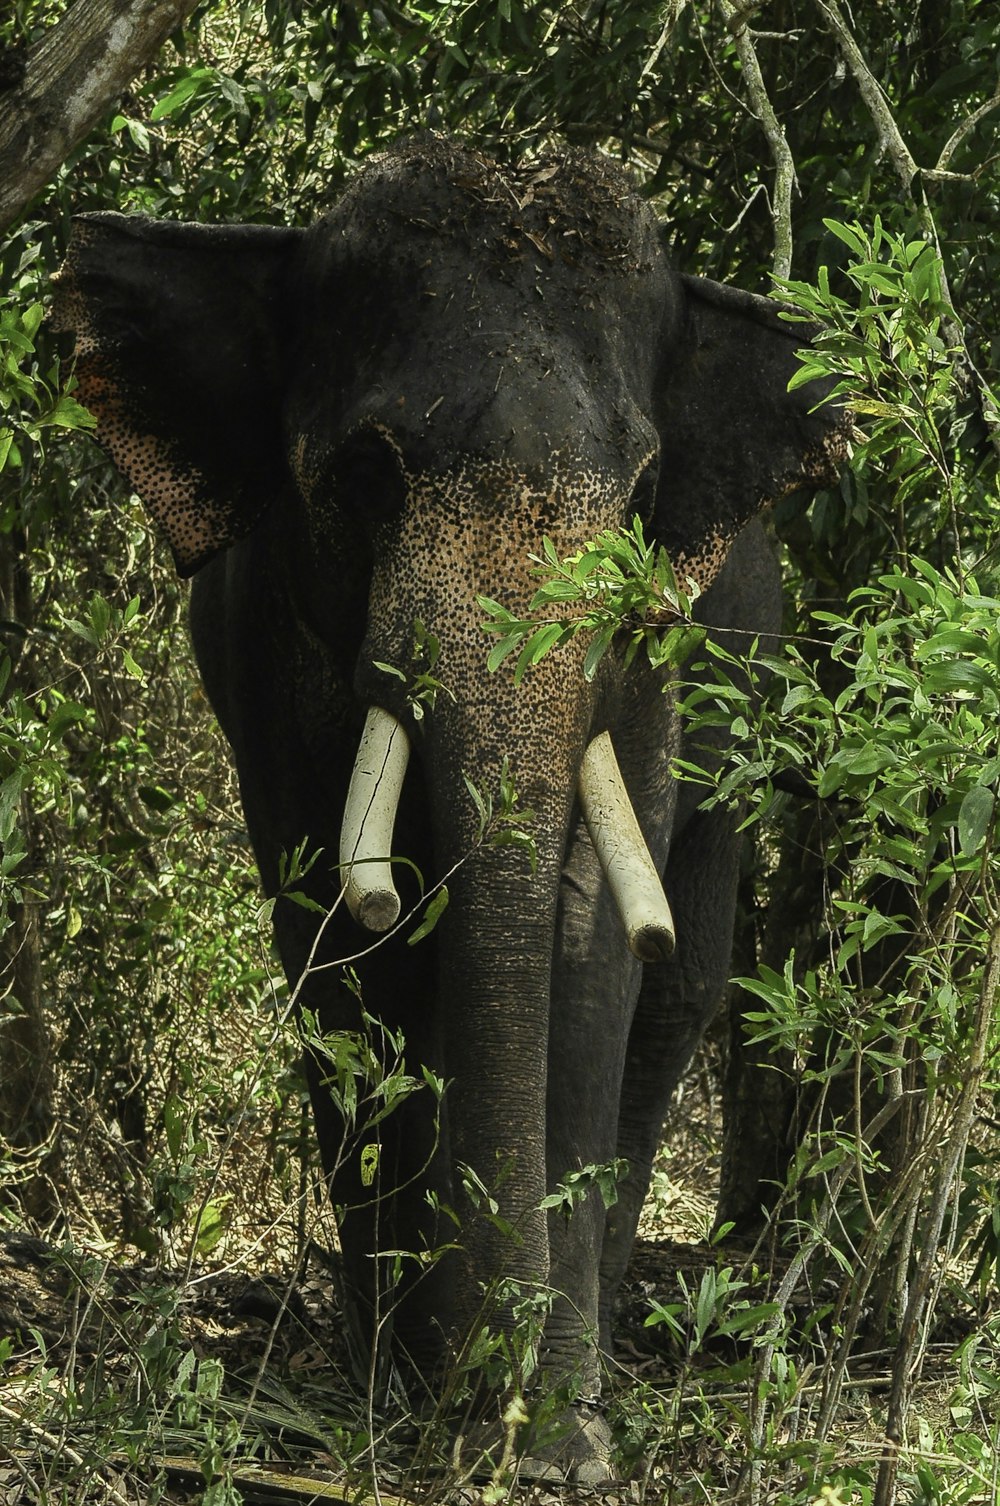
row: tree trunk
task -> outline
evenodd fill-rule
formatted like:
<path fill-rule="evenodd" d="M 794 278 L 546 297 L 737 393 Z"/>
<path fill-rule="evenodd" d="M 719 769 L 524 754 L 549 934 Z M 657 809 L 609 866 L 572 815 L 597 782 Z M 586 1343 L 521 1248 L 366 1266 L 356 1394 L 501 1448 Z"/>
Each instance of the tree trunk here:
<path fill-rule="evenodd" d="M 12 894 L 5 884 L 0 894 L 0 1139 L 17 1152 L 29 1152 L 45 1145 L 52 1135 L 54 1121 L 52 1101 L 52 1060 L 43 1006 L 41 962 L 36 908 Z M 17 526 L 0 537 L 0 615 L 7 627 L 5 649 L 23 684 L 22 646 L 33 622 L 33 604 L 25 537 Z M 52 1177 L 34 1174 L 20 1184 L 18 1197 L 23 1209 L 41 1222 L 48 1222 L 55 1210 Z M 30 871 L 32 842 L 30 812 L 22 798 L 18 818 L 20 832 L 29 851 L 24 867 Z"/>
<path fill-rule="evenodd" d="M 33 905 L 21 904 L 13 907 L 8 929 L 0 939 L 0 1060 L 4 1064 L 0 1085 L 0 1138 L 14 1153 L 15 1165 L 23 1159 L 30 1166 L 38 1152 L 37 1165 L 15 1183 L 16 1199 L 22 1210 L 39 1223 L 48 1224 L 59 1207 L 55 1190 L 58 1179 L 53 1162 L 59 1153 L 50 1143 L 54 1127 L 52 1056 L 43 1005 L 41 962 L 37 921 Z"/>
<path fill-rule="evenodd" d="M 726 1041 L 723 1092 L 723 1141 L 716 1227 L 732 1223 L 734 1237 L 751 1241 L 757 1237 L 779 1197 L 786 1178 L 794 1136 L 799 1086 L 793 1053 L 770 1042 L 751 1042 L 744 1028 L 744 1009 L 759 1008 L 761 1002 L 731 983 L 726 1002 L 728 1037 Z M 761 922 L 755 901 L 756 876 L 746 861 L 746 853 L 753 850 L 747 842 L 741 879 L 731 976 L 752 976 L 757 970 L 760 951 L 767 949 L 763 960 L 779 968 L 798 934 L 802 905 L 775 905 L 760 937 Z"/>
<path fill-rule="evenodd" d="M 4 93 L 0 118 L 0 232 L 14 222 L 121 92 L 194 8 L 197 0 L 79 0 L 29 53 L 23 78 Z"/>

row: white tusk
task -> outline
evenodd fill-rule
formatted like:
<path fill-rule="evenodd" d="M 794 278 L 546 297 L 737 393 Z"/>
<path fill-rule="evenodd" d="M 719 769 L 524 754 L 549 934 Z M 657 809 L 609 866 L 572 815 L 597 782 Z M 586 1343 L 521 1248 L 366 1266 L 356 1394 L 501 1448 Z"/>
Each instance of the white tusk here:
<path fill-rule="evenodd" d="M 394 925 L 400 913 L 400 900 L 393 882 L 389 860 L 394 823 L 409 755 L 409 742 L 401 722 L 378 706 L 369 708 L 347 794 L 340 840 L 340 862 L 345 879 L 343 892 L 352 917 L 361 925 L 373 932 L 385 932 Z"/>
<path fill-rule="evenodd" d="M 675 944 L 674 924 L 658 873 L 641 832 L 619 768 L 608 732 L 597 735 L 587 748 L 580 771 L 579 794 L 585 820 L 599 860 L 624 924 L 629 947 L 635 956 L 646 962 L 663 960 L 673 952 Z"/>

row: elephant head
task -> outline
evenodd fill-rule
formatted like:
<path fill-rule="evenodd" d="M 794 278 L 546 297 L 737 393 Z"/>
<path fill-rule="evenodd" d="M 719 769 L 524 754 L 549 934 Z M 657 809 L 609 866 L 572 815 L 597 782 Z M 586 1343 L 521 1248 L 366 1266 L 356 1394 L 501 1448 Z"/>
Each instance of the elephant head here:
<path fill-rule="evenodd" d="M 788 388 L 800 339 L 766 300 L 676 272 L 653 214 L 606 159 L 573 151 L 514 169 L 453 143 L 424 139 L 367 161 L 328 216 L 306 230 L 186 225 L 102 213 L 80 219 L 57 291 L 56 321 L 76 334 L 80 396 L 97 416 L 99 439 L 157 519 L 182 574 L 194 576 L 191 628 L 206 687 L 235 753 L 248 825 L 266 889 L 277 891 L 281 856 L 306 839 L 322 852 L 304 883 L 328 919 L 279 900 L 274 921 L 285 968 L 327 1030 L 359 1029 L 360 1005 L 330 962 L 354 958 L 365 1009 L 447 1084 L 441 1115 L 421 1092 L 359 1135 L 378 1144 L 375 1186 L 362 1173 L 365 1144 L 344 1142 L 322 1049 L 310 1054 L 310 1084 L 355 1307 L 367 1321 L 389 1297 L 379 1247 L 415 1252 L 394 1292 L 397 1343 L 424 1369 L 473 1325 L 491 1282 L 547 1285 L 555 1293 L 542 1344 L 544 1362 L 591 1398 L 599 1393 L 598 1335 L 609 1342 L 610 1304 L 627 1258 L 667 1100 L 722 992 L 730 954 L 738 844 L 735 817 L 704 811 L 670 773 L 683 736 L 665 676 L 610 652 L 589 681 L 575 639 L 516 685 L 508 667 L 489 675 L 479 596 L 522 611 L 534 590 L 528 557 L 547 536 L 563 556 L 636 515 L 702 592 L 697 611 L 737 644 L 777 625 L 776 570 L 756 519 L 775 498 L 832 480 L 846 445 L 844 415 Z M 469 784 L 495 791 L 506 766 L 534 814 L 535 866 L 516 845 L 483 845 Z M 432 880 L 450 874 L 451 902 L 432 937 L 410 950 L 395 918 L 418 901 L 411 868 L 384 861 L 401 854 Z M 592 1189 L 568 1219 L 541 1206 L 560 1178 L 620 1158 L 629 1164 L 610 1212 Z M 408 688 L 416 623 L 439 644 L 436 697 L 417 720 Z M 599 1430 L 576 1430 L 566 1458 L 584 1476 L 602 1471 Z M 513 1321 L 503 1301 L 491 1321 Z"/>

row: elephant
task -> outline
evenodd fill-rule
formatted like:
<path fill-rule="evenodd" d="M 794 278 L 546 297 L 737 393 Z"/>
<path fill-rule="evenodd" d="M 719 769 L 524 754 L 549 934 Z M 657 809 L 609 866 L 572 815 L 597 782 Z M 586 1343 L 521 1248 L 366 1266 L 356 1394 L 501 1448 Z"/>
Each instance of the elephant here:
<path fill-rule="evenodd" d="M 776 499 L 832 483 L 846 453 L 845 413 L 813 388 L 788 390 L 804 337 L 768 299 L 676 270 L 660 223 L 619 165 L 576 147 L 510 167 L 470 145 L 427 135 L 367 158 L 323 219 L 306 228 L 178 223 L 107 212 L 80 216 L 55 290 L 55 325 L 75 334 L 79 396 L 96 418 L 98 439 L 150 511 L 191 587 L 190 625 L 201 678 L 235 757 L 243 806 L 284 969 L 310 1026 L 306 1066 L 320 1149 L 338 1220 L 349 1321 L 370 1342 L 387 1331 L 408 1372 L 437 1384 L 478 1323 L 512 1334 L 525 1294 L 546 1293 L 530 1363 L 567 1397 L 560 1443 L 531 1457 L 572 1479 L 608 1476 L 608 1430 L 600 1411 L 602 1360 L 669 1100 L 720 1000 L 730 963 L 740 842 L 738 812 L 700 808 L 701 790 L 674 775 L 687 747 L 671 673 L 612 646 L 589 677 L 584 633 L 547 655 L 516 685 L 510 662 L 490 673 L 482 597 L 524 616 L 537 583 L 530 560 L 548 539 L 561 558 L 637 516 L 698 595 L 693 614 L 737 652 L 780 627 L 780 580 L 761 516 Z M 532 814 L 533 862 L 520 842 L 482 840 L 482 804 L 508 778 Z M 362 1035 L 384 1067 L 354 1073 L 361 1101 L 347 1136 L 332 1043 Z M 425 888 L 447 876 L 449 902 L 429 935 L 410 947 Z M 399 1060 L 412 1089 L 386 1114 L 372 1075 Z M 698 761 L 717 768 L 728 746 L 725 732 L 699 739 Z M 289 857 L 308 842 L 295 900 L 285 894 Z M 618 1167 L 617 1199 L 607 1208 L 594 1168 Z M 575 1172 L 578 1189 L 570 1215 L 556 1191 Z"/>

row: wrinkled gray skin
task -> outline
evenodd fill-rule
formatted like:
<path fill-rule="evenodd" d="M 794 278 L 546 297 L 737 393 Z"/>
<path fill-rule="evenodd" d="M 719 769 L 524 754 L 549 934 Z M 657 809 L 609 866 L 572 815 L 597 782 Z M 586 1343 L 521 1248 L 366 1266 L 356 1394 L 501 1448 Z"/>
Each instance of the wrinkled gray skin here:
<path fill-rule="evenodd" d="M 482 1309 L 484 1287 L 502 1275 L 557 1292 L 543 1340 L 543 1363 L 588 1398 L 600 1394 L 599 1345 L 609 1348 L 612 1301 L 625 1269 L 668 1101 L 721 995 L 729 966 L 738 858 L 734 816 L 696 810 L 700 791 L 671 779 L 671 757 L 688 751 L 663 678 L 611 652 L 589 685 L 581 672 L 585 644 L 552 654 L 516 689 L 509 667 L 489 675 L 478 594 L 524 609 L 534 587 L 526 557 L 548 534 L 563 555 L 636 514 L 705 591 L 697 610 L 735 652 L 778 625 L 779 580 L 757 516 L 775 497 L 828 482 L 843 448 L 843 416 L 786 387 L 802 337 L 762 299 L 677 275 L 652 215 L 608 162 L 576 153 L 512 171 L 452 144 L 428 140 L 367 162 L 331 214 L 306 232 L 176 225 L 102 214 L 81 220 L 59 287 L 56 322 L 77 332 L 81 395 L 99 418 L 98 436 L 153 511 L 192 587 L 192 633 L 208 693 L 234 751 L 250 834 L 267 892 L 277 891 L 279 858 L 304 840 L 323 851 L 302 886 L 327 910 L 340 894 L 336 858 L 346 790 L 367 707 L 380 704 L 401 719 L 414 743 L 392 845 L 433 881 L 453 865 L 450 906 L 430 939 L 407 948 L 411 923 L 376 947 L 340 905 L 325 929 L 316 960 L 355 957 L 366 1011 L 405 1038 L 407 1068 L 426 1064 L 449 1083 L 438 1135 L 431 1092 L 419 1091 L 374 1130 L 347 1137 L 323 1085 L 323 1058 L 308 1061 L 318 1134 L 340 1223 L 348 1295 L 363 1330 L 390 1302 L 374 1251 L 459 1245 L 421 1276 L 411 1262 L 395 1295 L 394 1345 L 424 1376 L 435 1377 Z M 678 940 L 670 960 L 644 966 L 630 954 L 575 797 L 586 743 L 606 727 L 672 908 Z M 495 792 L 504 755 L 535 822 L 537 871 L 510 845 L 475 850 L 476 815 L 463 778 Z M 609 1213 L 593 1191 L 567 1220 L 538 1206 L 565 1173 L 622 1157 L 630 1168 Z M 415 723 L 402 681 L 375 668 L 375 660 L 410 671 L 415 619 L 439 637 L 441 694 Z M 361 1006 L 333 969 L 311 975 L 302 994 L 328 1031 L 361 1029 Z M 279 899 L 274 926 L 288 980 L 299 979 L 316 938 L 317 915 Z M 583 1480 L 607 1473 L 601 1419 L 569 1433 L 558 1467 Z M 467 1165 L 492 1190 L 514 1239 L 473 1208 L 456 1169 Z M 380 1141 L 376 1182 L 363 1186 L 360 1145 Z M 410 869 L 398 869 L 404 911 L 420 897 Z M 460 1216 L 461 1231 L 426 1200 L 427 1187 Z M 510 1303 L 499 1303 L 489 1321 L 510 1324 Z"/>

